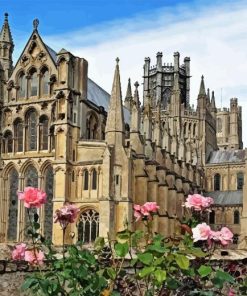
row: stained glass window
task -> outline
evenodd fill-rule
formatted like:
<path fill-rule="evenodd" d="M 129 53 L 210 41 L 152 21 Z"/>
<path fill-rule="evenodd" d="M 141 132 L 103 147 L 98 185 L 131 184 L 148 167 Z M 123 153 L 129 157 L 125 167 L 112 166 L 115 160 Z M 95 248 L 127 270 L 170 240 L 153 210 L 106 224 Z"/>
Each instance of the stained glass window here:
<path fill-rule="evenodd" d="M 17 194 L 19 177 L 18 176 L 18 172 L 13 168 L 12 168 L 9 173 L 8 179 L 9 181 L 9 209 L 8 222 L 8 226 L 7 239 L 10 241 L 16 241 L 17 239 L 17 229 L 18 209 L 18 199 Z"/>
<path fill-rule="evenodd" d="M 36 150 L 37 148 L 37 119 L 36 112 L 34 111 L 30 111 L 27 116 L 27 133 L 26 137 L 27 146 L 27 150 Z"/>
<path fill-rule="evenodd" d="M 17 152 L 19 152 L 23 151 L 23 124 L 22 122 L 18 120 L 15 124 L 15 148 Z"/>
<path fill-rule="evenodd" d="M 214 189 L 215 191 L 219 191 L 221 186 L 220 187 L 221 178 L 220 174 L 216 174 L 214 177 Z"/>
<path fill-rule="evenodd" d="M 44 95 L 48 95 L 49 91 L 49 73 L 47 69 L 44 69 L 42 73 L 41 80 L 41 94 Z"/>
<path fill-rule="evenodd" d="M 27 83 L 25 78 L 25 74 L 22 72 L 19 76 L 18 82 L 19 88 L 18 92 L 19 98 L 24 98 L 26 94 L 26 83 Z"/>
<path fill-rule="evenodd" d="M 237 174 L 237 190 L 242 190 L 243 189 L 244 181 L 244 174 L 240 172 L 240 173 Z"/>
<path fill-rule="evenodd" d="M 49 166 L 46 171 L 45 180 L 45 191 L 47 195 L 47 201 L 45 205 L 44 212 L 44 234 L 45 238 L 51 240 L 52 238 L 53 217 L 53 180 L 54 182 L 53 175 L 53 170 L 51 166 Z"/>
<path fill-rule="evenodd" d="M 37 96 L 38 92 L 38 76 L 36 71 L 34 70 L 31 75 L 30 82 L 30 95 L 33 96 Z"/>
<path fill-rule="evenodd" d="M 40 150 L 47 150 L 48 148 L 48 118 L 45 116 L 43 116 L 40 120 Z"/>
<path fill-rule="evenodd" d="M 99 233 L 99 213 L 94 210 L 91 209 L 86 211 L 82 212 L 79 218 L 78 229 L 78 241 L 84 242 L 85 243 L 89 243 L 95 241 Z"/>
<path fill-rule="evenodd" d="M 83 185 L 84 190 L 88 190 L 88 183 L 89 177 L 88 170 L 85 170 L 84 173 L 84 187 Z"/>

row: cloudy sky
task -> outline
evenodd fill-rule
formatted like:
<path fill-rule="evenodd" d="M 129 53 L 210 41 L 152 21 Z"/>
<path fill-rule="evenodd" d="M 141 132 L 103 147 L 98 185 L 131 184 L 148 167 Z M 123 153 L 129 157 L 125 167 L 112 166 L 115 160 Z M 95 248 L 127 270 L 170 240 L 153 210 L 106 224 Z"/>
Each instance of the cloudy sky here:
<path fill-rule="evenodd" d="M 39 31 L 46 43 L 56 50 L 66 48 L 76 55 L 86 58 L 89 62 L 89 76 L 110 93 L 116 56 L 120 58 L 120 64 L 123 94 L 125 94 L 128 76 L 133 82 L 142 80 L 144 58 L 148 56 L 151 58 L 151 64 L 155 64 L 155 56 L 158 51 L 163 51 L 163 62 L 173 62 L 173 52 L 180 51 L 181 60 L 186 56 L 191 57 L 191 102 L 195 104 L 201 75 L 204 74 L 206 86 L 215 91 L 217 107 L 229 107 L 229 101 L 231 97 L 238 97 L 240 106 L 243 106 L 243 130 L 244 146 L 247 146 L 247 41 L 247 1 L 181 1 L 171 0 L 167 1 L 151 0 L 96 0 L 70 1 L 56 0 L 48 5 L 48 0 L 36 1 L 37 5 L 31 5 L 31 1 L 26 0 L 18 1 L 0 0 L 2 14 L 7 10 L 10 14 L 10 22 L 15 40 L 15 60 L 20 53 L 32 30 L 32 20 L 37 17 L 40 21 Z"/>

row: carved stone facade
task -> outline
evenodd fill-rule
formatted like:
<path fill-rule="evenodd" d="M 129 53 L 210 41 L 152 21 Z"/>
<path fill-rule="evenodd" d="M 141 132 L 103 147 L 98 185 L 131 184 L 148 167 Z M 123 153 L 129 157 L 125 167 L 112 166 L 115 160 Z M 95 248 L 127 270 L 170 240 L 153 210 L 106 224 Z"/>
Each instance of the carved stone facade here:
<path fill-rule="evenodd" d="M 180 66 L 179 53 L 174 53 L 174 65 L 162 64 L 162 53 L 157 54 L 156 66 L 151 67 L 149 58 L 145 59 L 144 76 L 143 106 L 141 106 L 138 88 L 139 84 L 135 83 L 133 96 L 130 79 L 123 107 L 122 101 L 119 62 L 118 58 L 115 71 L 111 96 L 88 77 L 88 62 L 63 49 L 57 53 L 44 43 L 38 31 L 38 21 L 34 20 L 34 29 L 15 67 L 12 66 L 12 54 L 14 46 L 6 14 L 0 37 L 0 110 L 1 122 L 0 187 L 0 242 L 25 240 L 25 227 L 27 220 L 27 214 L 22 204 L 16 198 L 15 192 L 29 185 L 39 187 L 48 193 L 48 203 L 39 210 L 42 223 L 41 231 L 47 236 L 52 238 L 54 244 L 62 244 L 62 232 L 59 225 L 52 223 L 52 213 L 66 202 L 75 203 L 81 210 L 77 223 L 73 224 L 66 234 L 67 243 L 79 241 L 90 242 L 98 235 L 106 236 L 122 229 L 128 220 L 131 225 L 133 203 L 143 203 L 147 201 L 156 201 L 160 206 L 159 216 L 155 217 L 154 224 L 155 231 L 172 236 L 179 232 L 176 217 L 182 217 L 183 213 L 182 203 L 189 193 L 200 192 L 206 189 L 205 178 L 210 172 L 205 166 L 213 151 L 217 150 L 216 124 L 217 112 L 214 95 L 206 94 L 203 76 L 201 82 L 196 110 L 190 106 L 190 58 L 184 58 L 184 64 Z"/>

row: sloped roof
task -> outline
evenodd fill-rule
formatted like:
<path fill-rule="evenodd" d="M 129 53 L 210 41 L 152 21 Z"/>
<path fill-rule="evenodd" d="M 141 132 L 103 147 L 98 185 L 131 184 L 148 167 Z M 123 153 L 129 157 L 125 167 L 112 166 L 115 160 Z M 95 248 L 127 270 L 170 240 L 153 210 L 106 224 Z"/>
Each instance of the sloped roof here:
<path fill-rule="evenodd" d="M 45 45 L 50 55 L 54 62 L 55 64 L 56 62 L 56 57 L 57 53 L 51 48 L 46 44 Z"/>
<path fill-rule="evenodd" d="M 214 151 L 210 153 L 207 163 L 210 164 L 230 163 L 232 163 L 245 162 L 245 150 L 217 150 L 219 151 Z"/>
<path fill-rule="evenodd" d="M 242 205 L 243 203 L 243 191 L 241 190 L 237 190 L 239 191 L 219 191 L 209 192 L 205 194 L 206 196 L 211 197 L 213 198 L 215 206 L 216 205 L 223 205 L 221 206 L 228 205 Z"/>

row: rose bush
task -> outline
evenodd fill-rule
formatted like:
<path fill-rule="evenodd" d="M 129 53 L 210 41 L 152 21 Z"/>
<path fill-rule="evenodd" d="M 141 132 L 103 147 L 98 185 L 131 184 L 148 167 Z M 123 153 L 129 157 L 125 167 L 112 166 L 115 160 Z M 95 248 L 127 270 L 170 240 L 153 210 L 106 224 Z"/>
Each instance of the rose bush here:
<path fill-rule="evenodd" d="M 188 196 L 184 205 L 190 214 L 180 221 L 173 217 L 185 233 L 167 237 L 153 233 L 152 225 L 154 216 L 159 214 L 159 207 L 156 202 L 148 202 L 143 205 L 133 205 L 135 221 L 140 221 L 146 226 L 145 230 L 132 231 L 134 226 L 116 234 L 115 238 L 110 238 L 97 237 L 92 251 L 85 249 L 81 245 L 73 246 L 66 246 L 63 242 L 62 257 L 59 256 L 53 246 L 47 243 L 40 233 L 39 219 L 37 212 L 33 217 L 33 222 L 29 214 L 30 226 L 28 233 L 32 240 L 32 245 L 18 244 L 12 252 L 12 260 L 26 260 L 30 265 L 39 267 L 45 264 L 47 268 L 47 272 L 41 271 L 27 275 L 22 287 L 33 295 L 60 295 L 121 296 L 148 296 L 195 295 L 202 296 L 225 295 L 232 296 L 247 292 L 247 286 L 246 277 L 241 279 L 241 284 L 237 282 L 238 278 L 235 275 L 235 266 L 231 266 L 228 273 L 224 262 L 215 265 L 209 260 L 218 244 L 225 247 L 232 242 L 233 234 L 226 226 L 218 231 L 213 231 L 205 220 L 205 211 L 208 211 L 213 202 L 211 198 L 197 194 Z M 72 204 L 64 204 L 61 208 L 56 210 L 54 216 L 54 223 L 59 223 L 64 237 L 68 225 L 76 221 L 79 209 Z M 27 208 L 40 207 L 45 201 L 45 195 L 36 189 L 30 187 L 18 196 L 24 202 Z"/>

